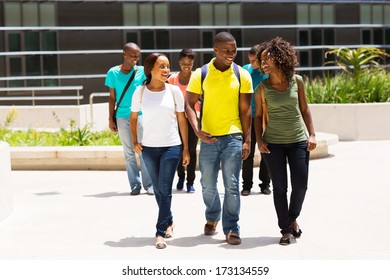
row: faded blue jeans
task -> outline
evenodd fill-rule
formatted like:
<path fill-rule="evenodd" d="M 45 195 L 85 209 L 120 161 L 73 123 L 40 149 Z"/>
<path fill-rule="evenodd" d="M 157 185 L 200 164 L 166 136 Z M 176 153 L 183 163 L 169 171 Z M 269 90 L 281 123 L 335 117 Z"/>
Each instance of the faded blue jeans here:
<path fill-rule="evenodd" d="M 173 218 L 171 210 L 172 192 L 172 185 L 177 167 L 181 158 L 181 145 L 176 146 L 162 147 L 151 147 L 143 146 L 143 157 L 147 168 L 151 177 L 154 186 L 155 198 L 159 208 L 158 219 L 156 226 L 156 236 L 165 236 L 166 228 L 173 223 Z"/>
<path fill-rule="evenodd" d="M 238 224 L 240 209 L 240 202 L 239 183 L 242 160 L 242 144 L 243 138 L 241 133 L 222 136 L 216 136 L 217 140 L 214 144 L 207 144 L 202 141 L 199 156 L 199 165 L 201 173 L 201 180 L 203 199 L 206 206 L 205 214 L 207 222 L 218 222 L 221 218 L 221 204 L 217 184 L 218 174 L 221 166 L 222 171 L 222 175 L 225 191 L 223 202 L 222 217 L 222 221 L 223 231 L 225 235 L 231 232 L 240 233 L 240 228 Z"/>
<path fill-rule="evenodd" d="M 127 170 L 128 180 L 130 184 L 131 190 L 141 189 L 141 179 L 138 167 L 137 161 L 136 154 L 133 150 L 132 144 L 132 140 L 130 132 L 130 125 L 129 118 L 118 118 L 117 121 L 118 132 L 122 146 L 124 151 L 126 170 Z M 145 190 L 152 187 L 152 181 L 147 170 L 141 154 L 140 155 L 140 166 L 142 177 L 142 184 Z M 142 126 L 142 116 L 138 116 L 138 136 L 141 140 L 143 131 Z"/>

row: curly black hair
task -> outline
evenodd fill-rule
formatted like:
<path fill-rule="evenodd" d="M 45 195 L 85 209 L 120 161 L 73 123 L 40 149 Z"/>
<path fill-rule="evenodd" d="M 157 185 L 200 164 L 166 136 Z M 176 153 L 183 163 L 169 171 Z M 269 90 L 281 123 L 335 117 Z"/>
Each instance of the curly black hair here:
<path fill-rule="evenodd" d="M 276 37 L 262 44 L 261 45 L 257 54 L 257 58 L 261 66 L 261 54 L 266 50 L 268 54 L 274 61 L 277 68 L 278 67 L 286 77 L 290 77 L 295 73 L 295 69 L 298 65 L 297 54 L 297 50 L 288 42 L 284 40 L 280 37 Z"/>

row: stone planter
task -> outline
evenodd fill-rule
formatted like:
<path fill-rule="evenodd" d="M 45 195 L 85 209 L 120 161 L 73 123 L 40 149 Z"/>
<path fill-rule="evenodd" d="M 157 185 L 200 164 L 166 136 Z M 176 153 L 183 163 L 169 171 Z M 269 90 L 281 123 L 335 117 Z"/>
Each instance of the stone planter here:
<path fill-rule="evenodd" d="M 311 104 L 310 108 L 314 122 L 316 131 L 318 131 L 335 134 L 339 136 L 339 140 L 344 141 L 371 140 L 390 140 L 390 127 L 389 123 L 390 117 L 390 103 L 368 103 L 362 104 L 358 104 Z"/>

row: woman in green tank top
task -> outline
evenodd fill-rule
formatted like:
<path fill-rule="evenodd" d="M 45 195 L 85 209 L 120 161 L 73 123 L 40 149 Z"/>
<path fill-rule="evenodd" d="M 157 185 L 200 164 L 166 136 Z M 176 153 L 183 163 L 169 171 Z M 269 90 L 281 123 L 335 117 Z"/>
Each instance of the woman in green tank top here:
<path fill-rule="evenodd" d="M 263 44 L 257 56 L 262 69 L 269 77 L 258 86 L 255 91 L 255 102 L 256 106 L 255 121 L 256 136 L 259 150 L 269 170 L 273 186 L 274 203 L 282 236 L 279 245 L 290 245 L 290 239 L 300 237 L 302 232 L 297 222 L 297 218 L 300 214 L 307 189 L 309 157 L 309 152 L 316 148 L 316 141 L 315 132 L 310 111 L 307 103 L 303 81 L 301 76 L 295 74 L 295 68 L 298 64 L 296 50 L 286 41 L 279 37 L 277 37 Z M 289 202 L 287 196 L 288 179 L 287 174 L 287 162 L 290 170 L 291 186 L 292 190 Z M 263 129 L 263 99 L 266 105 L 267 119 L 266 129 Z"/>

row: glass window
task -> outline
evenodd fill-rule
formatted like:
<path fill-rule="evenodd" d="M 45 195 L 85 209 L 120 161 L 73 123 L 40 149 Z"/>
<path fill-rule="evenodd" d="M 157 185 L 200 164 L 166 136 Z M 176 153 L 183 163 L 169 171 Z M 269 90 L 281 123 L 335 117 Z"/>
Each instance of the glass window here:
<path fill-rule="evenodd" d="M 215 4 L 214 8 L 215 18 L 215 25 L 227 25 L 227 6 L 224 2 L 223 4 Z"/>
<path fill-rule="evenodd" d="M 5 26 L 21 26 L 21 15 L 20 4 L 18 3 L 6 2 L 8 3 L 4 3 L 4 10 L 5 22 Z"/>
<path fill-rule="evenodd" d="M 332 5 L 323 5 L 323 18 L 322 23 L 325 24 L 334 24 L 334 6 Z"/>
<path fill-rule="evenodd" d="M 155 15 L 154 13 L 155 19 L 155 25 L 165 26 L 169 25 L 168 18 L 168 7 L 166 3 L 156 3 L 154 7 L 155 9 Z"/>
<path fill-rule="evenodd" d="M 360 4 L 360 23 L 363 24 L 371 24 L 371 8 L 370 6 L 366 4 L 362 4 L 361 6 Z"/>
<path fill-rule="evenodd" d="M 57 47 L 56 32 L 43 32 L 41 33 L 42 37 L 42 50 L 47 51 L 53 51 L 57 50 Z"/>
<path fill-rule="evenodd" d="M 201 3 L 200 6 L 200 25 L 213 25 L 213 7 L 211 3 Z"/>
<path fill-rule="evenodd" d="M 319 5 L 310 5 L 310 24 L 321 24 L 321 6 Z"/>
<path fill-rule="evenodd" d="M 324 44 L 327 45 L 333 45 L 335 44 L 334 35 L 334 29 L 324 29 Z"/>
<path fill-rule="evenodd" d="M 152 7 L 153 9 L 152 3 L 143 3 L 139 4 L 139 21 L 140 25 L 151 26 L 153 25 L 153 12 Z"/>
<path fill-rule="evenodd" d="M 382 29 L 374 29 L 373 32 L 373 44 L 383 44 L 383 33 Z"/>
<path fill-rule="evenodd" d="M 322 45 L 322 33 L 320 29 L 312 29 L 311 32 L 311 45 Z"/>
<path fill-rule="evenodd" d="M 304 30 L 300 30 L 299 33 L 299 45 L 302 46 L 307 46 L 309 43 L 309 36 L 308 31 Z"/>
<path fill-rule="evenodd" d="M 137 44 L 138 44 L 138 37 L 136 32 L 128 32 L 126 35 L 126 42 L 133 42 Z"/>
<path fill-rule="evenodd" d="M 383 12 L 382 5 L 373 5 L 372 8 L 373 15 L 373 19 L 372 23 L 375 24 L 382 24 L 383 22 L 383 15 L 382 10 Z"/>
<path fill-rule="evenodd" d="M 213 33 L 210 31 L 206 31 L 202 33 L 202 48 L 212 48 L 213 46 Z"/>
<path fill-rule="evenodd" d="M 57 75 L 58 73 L 57 55 L 44 55 L 43 58 L 43 75 Z M 58 86 L 58 79 L 46 79 L 43 81 L 44 85 L 45 86 Z"/>
<path fill-rule="evenodd" d="M 40 13 L 40 25 L 43 26 L 55 26 L 56 24 L 56 20 L 55 7 L 54 3 L 41 3 L 39 7 Z"/>
<path fill-rule="evenodd" d="M 384 8 L 384 24 L 390 24 L 390 5 L 385 5 Z"/>
<path fill-rule="evenodd" d="M 241 25 L 241 5 L 239 4 L 230 4 L 228 7 L 228 16 L 229 14 L 228 21 L 229 25 Z"/>
<path fill-rule="evenodd" d="M 123 5 L 123 13 L 124 25 L 129 26 L 138 26 L 138 11 L 137 4 L 135 3 L 126 3 L 124 4 Z"/>
<path fill-rule="evenodd" d="M 25 34 L 25 50 L 28 51 L 38 51 L 40 50 L 39 37 L 39 32 L 32 32 L 26 31 Z"/>
<path fill-rule="evenodd" d="M 169 32 L 166 30 L 159 30 L 157 31 L 156 32 L 156 48 L 163 49 L 169 49 Z"/>
<path fill-rule="evenodd" d="M 39 26 L 38 9 L 38 4 L 36 3 L 23 3 L 22 6 L 23 22 L 23 26 Z"/>
<path fill-rule="evenodd" d="M 304 67 L 308 67 L 309 65 L 309 53 L 306 51 L 300 51 L 299 54 L 300 66 Z"/>
<path fill-rule="evenodd" d="M 153 49 L 155 48 L 154 43 L 154 32 L 150 30 L 142 30 L 141 33 L 141 35 L 142 49 Z"/>
<path fill-rule="evenodd" d="M 385 44 L 390 44 L 390 29 L 386 29 L 385 32 Z"/>
<path fill-rule="evenodd" d="M 312 66 L 322 66 L 323 64 L 323 58 L 324 56 L 322 50 L 312 50 Z"/>
<path fill-rule="evenodd" d="M 309 24 L 309 17 L 308 19 L 309 10 L 308 12 L 309 9 L 307 4 L 298 4 L 297 7 L 297 23 L 300 24 Z"/>
<path fill-rule="evenodd" d="M 11 33 L 9 34 L 8 35 L 8 47 L 9 51 L 21 51 L 21 35 L 18 33 Z"/>
<path fill-rule="evenodd" d="M 362 44 L 371 44 L 371 34 L 370 30 L 363 30 L 362 33 Z"/>
<path fill-rule="evenodd" d="M 23 59 L 14 57 L 9 59 L 10 69 L 10 76 L 21 76 L 22 74 L 22 60 Z M 15 87 L 19 87 L 24 86 L 24 81 L 20 80 L 16 80 L 12 81 L 9 81 L 9 86 Z"/>

